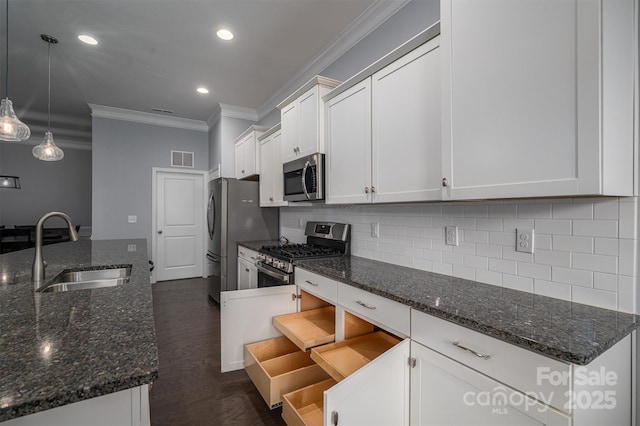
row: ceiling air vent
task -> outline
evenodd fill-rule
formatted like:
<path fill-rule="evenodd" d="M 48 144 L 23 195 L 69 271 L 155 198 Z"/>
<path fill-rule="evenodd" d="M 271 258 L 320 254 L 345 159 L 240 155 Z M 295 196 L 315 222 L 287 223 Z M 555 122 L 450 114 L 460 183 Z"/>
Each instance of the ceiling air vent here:
<path fill-rule="evenodd" d="M 194 168 L 194 152 L 173 151 L 172 149 L 171 154 L 171 167 L 181 167 Z"/>

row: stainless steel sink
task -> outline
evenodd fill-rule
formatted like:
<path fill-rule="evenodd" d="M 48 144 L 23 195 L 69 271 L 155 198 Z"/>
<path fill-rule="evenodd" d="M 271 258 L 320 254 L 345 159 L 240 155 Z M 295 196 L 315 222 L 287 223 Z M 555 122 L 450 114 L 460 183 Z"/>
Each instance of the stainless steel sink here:
<path fill-rule="evenodd" d="M 127 283 L 130 277 L 132 265 L 112 265 L 114 266 L 100 267 L 100 270 L 96 267 L 78 270 L 66 270 L 62 272 L 55 277 L 48 283 L 38 289 L 37 292 L 61 292 L 73 290 L 92 289 L 118 286 Z"/>

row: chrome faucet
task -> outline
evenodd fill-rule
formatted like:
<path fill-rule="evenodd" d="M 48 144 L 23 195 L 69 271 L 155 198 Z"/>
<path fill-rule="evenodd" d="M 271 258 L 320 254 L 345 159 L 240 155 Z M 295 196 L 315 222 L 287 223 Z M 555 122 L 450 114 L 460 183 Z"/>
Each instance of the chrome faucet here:
<path fill-rule="evenodd" d="M 67 214 L 60 212 L 49 212 L 42 216 L 37 223 L 36 228 L 36 232 L 35 253 L 32 268 L 32 281 L 36 289 L 38 288 L 41 283 L 45 278 L 45 263 L 42 256 L 42 244 L 43 224 L 48 218 L 56 216 L 65 220 L 68 227 L 69 236 L 71 241 L 78 241 L 78 235 L 72 223 L 70 218 Z"/>

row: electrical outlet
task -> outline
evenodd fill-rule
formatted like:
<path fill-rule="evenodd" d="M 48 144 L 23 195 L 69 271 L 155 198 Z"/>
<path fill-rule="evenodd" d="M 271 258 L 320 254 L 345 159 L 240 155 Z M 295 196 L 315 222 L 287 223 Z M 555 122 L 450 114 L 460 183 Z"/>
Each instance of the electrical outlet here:
<path fill-rule="evenodd" d="M 516 251 L 519 252 L 530 253 L 534 253 L 534 229 L 516 229 Z"/>
<path fill-rule="evenodd" d="M 128 251 L 130 252 L 134 252 L 138 249 L 137 248 L 136 244 L 132 244 L 128 245 Z"/>
<path fill-rule="evenodd" d="M 456 226 L 446 226 L 445 229 L 445 239 L 446 245 L 458 246 L 458 227 Z"/>
<path fill-rule="evenodd" d="M 137 216 L 135 215 L 129 215 L 128 218 L 128 223 L 136 223 L 137 221 Z"/>
<path fill-rule="evenodd" d="M 372 223 L 371 224 L 371 237 L 375 238 L 379 238 L 379 224 L 378 222 L 374 222 Z"/>

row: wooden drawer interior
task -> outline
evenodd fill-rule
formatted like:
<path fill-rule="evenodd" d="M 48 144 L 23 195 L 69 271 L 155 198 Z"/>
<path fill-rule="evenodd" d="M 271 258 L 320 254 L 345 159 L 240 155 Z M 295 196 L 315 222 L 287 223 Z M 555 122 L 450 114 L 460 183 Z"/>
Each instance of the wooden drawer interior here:
<path fill-rule="evenodd" d="M 283 395 L 282 416 L 288 426 L 302 426 L 323 425 L 324 391 L 338 383 L 332 379 L 328 379 L 290 393 Z"/>
<path fill-rule="evenodd" d="M 298 347 L 285 337 L 276 338 L 251 344 L 245 346 L 245 370 L 269 407 L 274 408 L 282 404 L 282 394 L 301 388 L 328 378 L 327 373 L 312 360 L 309 353 L 300 351 Z"/>
<path fill-rule="evenodd" d="M 339 382 L 400 342 L 400 339 L 381 331 L 372 333 L 311 349 L 311 358 L 336 380 Z"/>
<path fill-rule="evenodd" d="M 335 339 L 335 307 L 330 306 L 317 309 L 278 316 L 273 318 L 273 325 L 301 349 L 305 351 L 313 347 L 324 344 L 333 342 Z"/>

